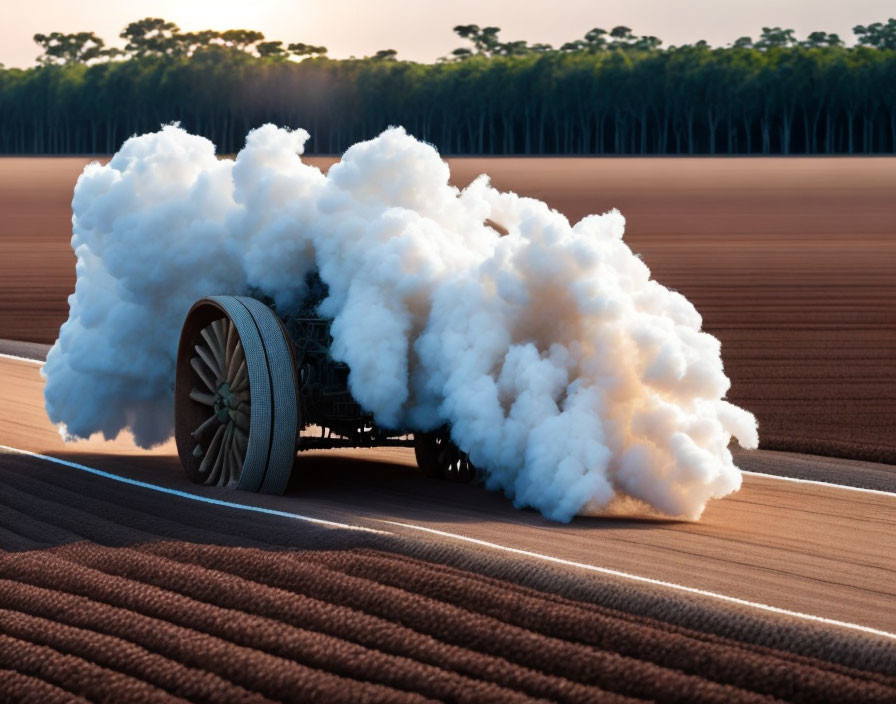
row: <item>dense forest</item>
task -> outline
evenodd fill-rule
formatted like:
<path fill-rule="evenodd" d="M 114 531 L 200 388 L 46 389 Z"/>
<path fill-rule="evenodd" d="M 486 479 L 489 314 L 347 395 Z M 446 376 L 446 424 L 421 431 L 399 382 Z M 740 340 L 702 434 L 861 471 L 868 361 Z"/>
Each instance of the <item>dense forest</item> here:
<path fill-rule="evenodd" d="M 501 40 L 499 28 L 461 25 L 454 31 L 469 44 L 432 64 L 403 61 L 390 48 L 361 59 L 330 59 L 324 46 L 266 40 L 261 33 L 245 30 L 182 32 L 173 23 L 147 17 L 123 29 L 124 49 L 109 48 L 93 33 L 34 35 L 42 53 L 33 69 L 0 69 L 0 154 L 111 153 L 128 137 L 173 121 L 214 141 L 221 153 L 238 151 L 248 130 L 267 122 L 310 130 L 310 153 L 339 153 L 358 140 L 371 137 L 389 125 L 399 125 L 448 154 L 774 154 L 893 153 L 896 149 L 896 20 L 855 27 L 856 45 L 847 48 L 839 36 L 818 31 L 801 40 L 789 29 L 764 28 L 757 41 L 744 36 L 723 49 L 698 44 L 665 48 L 656 36 L 635 36 L 629 28 L 597 29 L 560 47 Z"/>

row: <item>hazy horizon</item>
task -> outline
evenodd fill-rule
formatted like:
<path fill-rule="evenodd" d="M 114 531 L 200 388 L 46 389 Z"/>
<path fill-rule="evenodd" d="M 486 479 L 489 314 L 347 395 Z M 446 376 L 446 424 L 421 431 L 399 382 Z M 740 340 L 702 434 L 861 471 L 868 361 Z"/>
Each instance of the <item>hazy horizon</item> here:
<path fill-rule="evenodd" d="M 848 4 L 835 1 L 792 0 L 785 5 L 771 0 L 720 3 L 712 0 L 682 0 L 673 3 L 660 0 L 606 0 L 598 10 L 594 3 L 581 0 L 554 0 L 551 13 L 544 12 L 542 4 L 497 0 L 487 2 L 464 0 L 440 4 L 393 0 L 368 1 L 336 0 L 323 4 L 307 0 L 291 3 L 257 0 L 253 3 L 209 0 L 135 0 L 123 4 L 114 0 L 85 0 L 77 5 L 61 0 L 46 0 L 38 5 L 20 5 L 4 11 L 4 22 L 0 30 L 0 63 L 8 67 L 32 67 L 40 51 L 32 39 L 35 33 L 94 31 L 110 46 L 123 46 L 119 33 L 129 22 L 149 16 L 174 21 L 183 31 L 241 28 L 259 30 L 269 39 L 325 45 L 333 58 L 370 56 L 380 49 L 397 49 L 399 59 L 432 62 L 467 43 L 451 31 L 458 24 L 496 25 L 502 28 L 502 39 L 549 43 L 555 46 L 581 37 L 593 27 L 629 26 L 636 34 L 659 36 L 665 46 L 693 43 L 703 38 L 714 46 L 724 46 L 745 35 L 756 38 L 764 25 L 795 29 L 800 39 L 816 29 L 837 33 L 849 44 L 853 43 L 852 26 L 886 20 L 896 13 L 892 0 L 856 0 Z"/>

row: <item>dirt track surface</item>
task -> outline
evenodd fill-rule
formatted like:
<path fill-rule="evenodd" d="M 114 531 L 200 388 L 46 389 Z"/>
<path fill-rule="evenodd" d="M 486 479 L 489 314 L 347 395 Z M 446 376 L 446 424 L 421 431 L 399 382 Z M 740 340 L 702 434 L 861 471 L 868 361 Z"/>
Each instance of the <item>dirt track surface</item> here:
<path fill-rule="evenodd" d="M 645 259 L 659 281 L 684 293 L 704 316 L 705 328 L 720 338 L 726 369 L 733 383 L 729 398 L 758 415 L 763 448 L 822 454 L 896 464 L 896 254 L 896 158 L 823 159 L 470 159 L 450 159 L 455 184 L 464 185 L 480 173 L 489 172 L 496 186 L 543 199 L 572 219 L 618 206 L 628 220 L 626 240 Z M 74 256 L 69 247 L 72 187 L 86 160 L 78 158 L 4 158 L 0 168 L 0 338 L 52 342 L 67 314 L 67 297 L 74 289 Z M 323 168 L 334 160 L 316 159 Z"/>
<path fill-rule="evenodd" d="M 301 454 L 287 495 L 278 498 L 189 485 L 169 444 L 146 453 L 121 440 L 63 445 L 43 412 L 37 365 L 0 358 L 0 443 L 57 457 L 166 489 L 343 524 L 342 529 L 174 497 L 27 456 L 0 452 L 0 662 L 26 692 L 43 685 L 95 698 L 111 687 L 141 701 L 174 696 L 198 700 L 330 699 L 338 691 L 357 701 L 420 701 L 419 697 L 464 701 L 660 699 L 666 701 L 759 701 L 757 695 L 800 701 L 890 701 L 896 693 L 896 641 L 621 579 L 576 567 L 542 563 L 418 530 L 424 528 L 896 633 L 896 497 L 747 476 L 742 492 L 711 504 L 701 523 L 580 518 L 568 525 L 551 524 L 479 488 L 429 480 L 412 469 L 412 453 L 401 449 Z M 896 490 L 896 476 L 881 466 L 840 461 L 836 471 L 848 471 Z M 750 453 L 753 470 L 776 464 L 778 453 Z"/>

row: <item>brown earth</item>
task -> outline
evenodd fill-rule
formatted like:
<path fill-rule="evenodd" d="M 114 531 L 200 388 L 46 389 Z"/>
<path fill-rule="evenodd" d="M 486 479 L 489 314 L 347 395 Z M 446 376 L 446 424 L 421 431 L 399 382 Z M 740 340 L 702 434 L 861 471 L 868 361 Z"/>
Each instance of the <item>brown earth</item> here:
<path fill-rule="evenodd" d="M 649 159 L 451 158 L 454 182 L 462 186 L 484 171 L 490 173 L 496 186 L 543 199 L 573 220 L 617 206 L 627 218 L 627 242 L 644 257 L 659 281 L 686 294 L 703 315 L 706 329 L 722 339 L 725 365 L 732 382 L 730 399 L 758 415 L 763 448 L 825 454 L 896 464 L 896 164 L 894 158 Z M 75 258 L 69 247 L 72 187 L 86 160 L 82 158 L 3 158 L 0 169 L 0 338 L 52 342 L 67 314 L 66 297 L 73 291 Z M 324 167 L 333 159 L 315 159 Z"/>
<path fill-rule="evenodd" d="M 427 561 L 378 550 L 282 551 L 158 541 L 121 548 L 76 543 L 47 552 L 0 553 L 0 665 L 22 677 L 21 692 L 35 696 L 38 682 L 51 690 L 41 702 L 74 694 L 96 701 L 180 701 L 525 702 L 627 702 L 638 701 L 699 702 L 836 701 L 891 702 L 896 695 L 896 677 L 671 625 L 615 609 L 564 598 Z"/>
<path fill-rule="evenodd" d="M 700 524 L 584 518 L 560 528 L 475 487 L 444 485 L 407 470 L 414 459 L 403 449 L 302 455 L 285 497 L 239 495 L 187 485 L 170 445 L 138 453 L 125 436 L 112 444 L 90 441 L 63 448 L 43 412 L 36 366 L 0 360 L 0 443 L 38 451 L 180 491 L 375 528 L 391 535 L 317 528 L 295 520 L 188 501 L 0 450 L 0 691 L 8 701 L 424 701 L 633 701 L 893 701 L 896 696 L 896 652 L 893 641 L 582 571 L 542 569 L 532 557 L 515 560 L 457 547 L 450 538 L 415 541 L 414 531 L 385 520 L 422 526 L 890 631 L 896 631 L 893 498 L 748 476 L 739 494 L 711 504 Z M 893 244 L 892 160 L 766 160 L 764 169 L 721 160 L 453 160 L 456 178 L 465 183 L 485 164 L 499 186 L 541 196 L 572 217 L 617 204 L 629 218 L 629 239 L 663 281 L 690 296 L 722 341 L 735 399 L 759 413 L 766 441 L 778 421 L 785 440 L 808 448 L 827 432 L 835 452 L 887 453 L 881 431 L 893 426 Z M 50 342 L 65 313 L 64 298 L 73 285 L 73 256 L 66 250 L 69 190 L 84 160 L 0 160 L 0 254 L 0 337 Z M 743 468 L 894 490 L 894 474 L 887 466 L 767 452 L 740 453 Z M 852 210 L 856 230 L 848 229 L 840 209 Z M 760 202 L 781 218 L 753 214 Z M 36 348 L 17 346 L 11 353 L 33 355 Z M 873 379 L 880 385 L 877 396 L 862 382 Z M 863 435 L 862 414 L 875 421 Z"/>
<path fill-rule="evenodd" d="M 43 412 L 38 366 L 0 358 L 0 442 L 197 497 L 287 513 L 279 516 L 190 500 L 0 449 L 0 688 L 49 702 L 79 695 L 90 700 L 293 701 L 631 701 L 891 701 L 896 694 L 896 640 L 586 570 L 503 553 L 419 531 L 420 527 L 676 584 L 895 633 L 896 497 L 747 475 L 741 492 L 710 505 L 700 523 L 591 518 L 555 525 L 478 487 L 430 480 L 413 469 L 413 452 L 404 448 L 301 453 L 285 496 L 267 496 L 189 485 L 171 443 L 147 452 L 135 449 L 125 434 L 112 444 L 93 439 L 64 446 Z M 870 464 L 792 455 L 784 458 L 819 479 L 848 475 L 892 493 L 896 476 Z M 744 454 L 750 468 L 762 472 L 781 464 L 780 454 L 757 451 Z M 337 522 L 345 527 L 327 527 L 307 520 Z"/>
<path fill-rule="evenodd" d="M 896 474 L 886 466 L 838 459 L 827 466 L 814 457 L 799 456 L 812 479 L 823 481 L 848 473 L 862 486 L 889 493 L 873 494 L 826 486 L 799 484 L 761 476 L 746 476 L 741 490 L 723 499 L 710 501 L 699 522 L 580 517 L 567 525 L 551 522 L 533 511 L 517 511 L 507 499 L 478 485 L 460 485 L 420 476 L 410 447 L 299 452 L 291 480 L 284 497 L 191 485 L 179 461 L 173 440 L 151 450 L 136 448 L 127 432 L 111 443 L 96 437 L 66 445 L 45 416 L 42 394 L 43 383 L 37 365 L 0 358 L 0 443 L 214 499 L 237 501 L 316 518 L 420 536 L 421 532 L 394 525 L 405 523 L 463 535 L 582 564 L 595 564 L 624 572 L 896 633 Z M 97 524 L 71 517 L 66 541 L 82 538 L 114 543 L 121 527 L 131 520 L 127 507 L 142 500 L 133 487 L 116 485 L 50 465 L 40 469 L 48 484 L 32 484 L 27 473 L 0 482 L 8 493 L 25 491 L 53 502 L 57 492 L 83 503 L 67 504 L 80 511 L 97 494 L 112 490 Z M 748 451 L 737 457 L 744 469 L 767 474 L 781 466 L 780 452 Z M 67 498 L 46 513 L 49 521 L 65 518 Z M 169 510 L 158 514 L 161 523 L 184 521 Z M 196 538 L 207 541 L 210 532 L 204 530 Z M 148 532 L 158 536 L 161 526 L 154 526 Z M 34 513 L 45 509 L 34 501 Z M 0 466 L 10 459 L 0 453 Z M 123 508 L 108 514 L 116 503 Z M 227 530 L 222 524 L 211 532 Z"/>

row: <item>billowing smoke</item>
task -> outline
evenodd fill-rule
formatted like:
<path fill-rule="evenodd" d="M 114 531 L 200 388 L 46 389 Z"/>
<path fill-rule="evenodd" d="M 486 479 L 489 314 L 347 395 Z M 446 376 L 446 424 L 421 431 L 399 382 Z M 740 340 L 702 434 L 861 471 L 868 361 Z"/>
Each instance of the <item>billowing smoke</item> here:
<path fill-rule="evenodd" d="M 259 289 L 285 310 L 302 303 L 305 274 L 316 266 L 330 291 L 319 312 L 333 318 L 333 356 L 349 364 L 352 395 L 385 427 L 429 430 L 449 421 L 455 441 L 485 473 L 485 484 L 557 521 L 635 503 L 668 515 L 698 518 L 708 499 L 739 489 L 740 475 L 727 448 L 732 435 L 746 448 L 758 445 L 754 416 L 722 400 L 730 384 L 723 371 L 718 340 L 701 331 L 701 317 L 685 298 L 650 279 L 648 267 L 623 243 L 624 217 L 617 211 L 587 217 L 574 225 L 543 202 L 497 191 L 482 176 L 461 192 L 449 185 L 449 168 L 433 148 L 394 128 L 352 148 L 325 175 L 299 158 L 308 133 L 267 126 L 252 132 L 235 160 L 217 160 L 212 143 L 173 126 L 128 140 L 108 165 L 90 164 L 78 180 L 73 199 L 73 246 L 78 258 L 76 291 L 70 299 L 70 315 L 45 365 L 47 413 L 73 438 L 100 431 L 110 438 L 129 427 L 143 447 L 165 441 L 172 433 L 174 368 L 179 330 L 190 304 L 202 296 Z M 504 238 L 483 222 L 488 218 L 510 231 Z"/>

